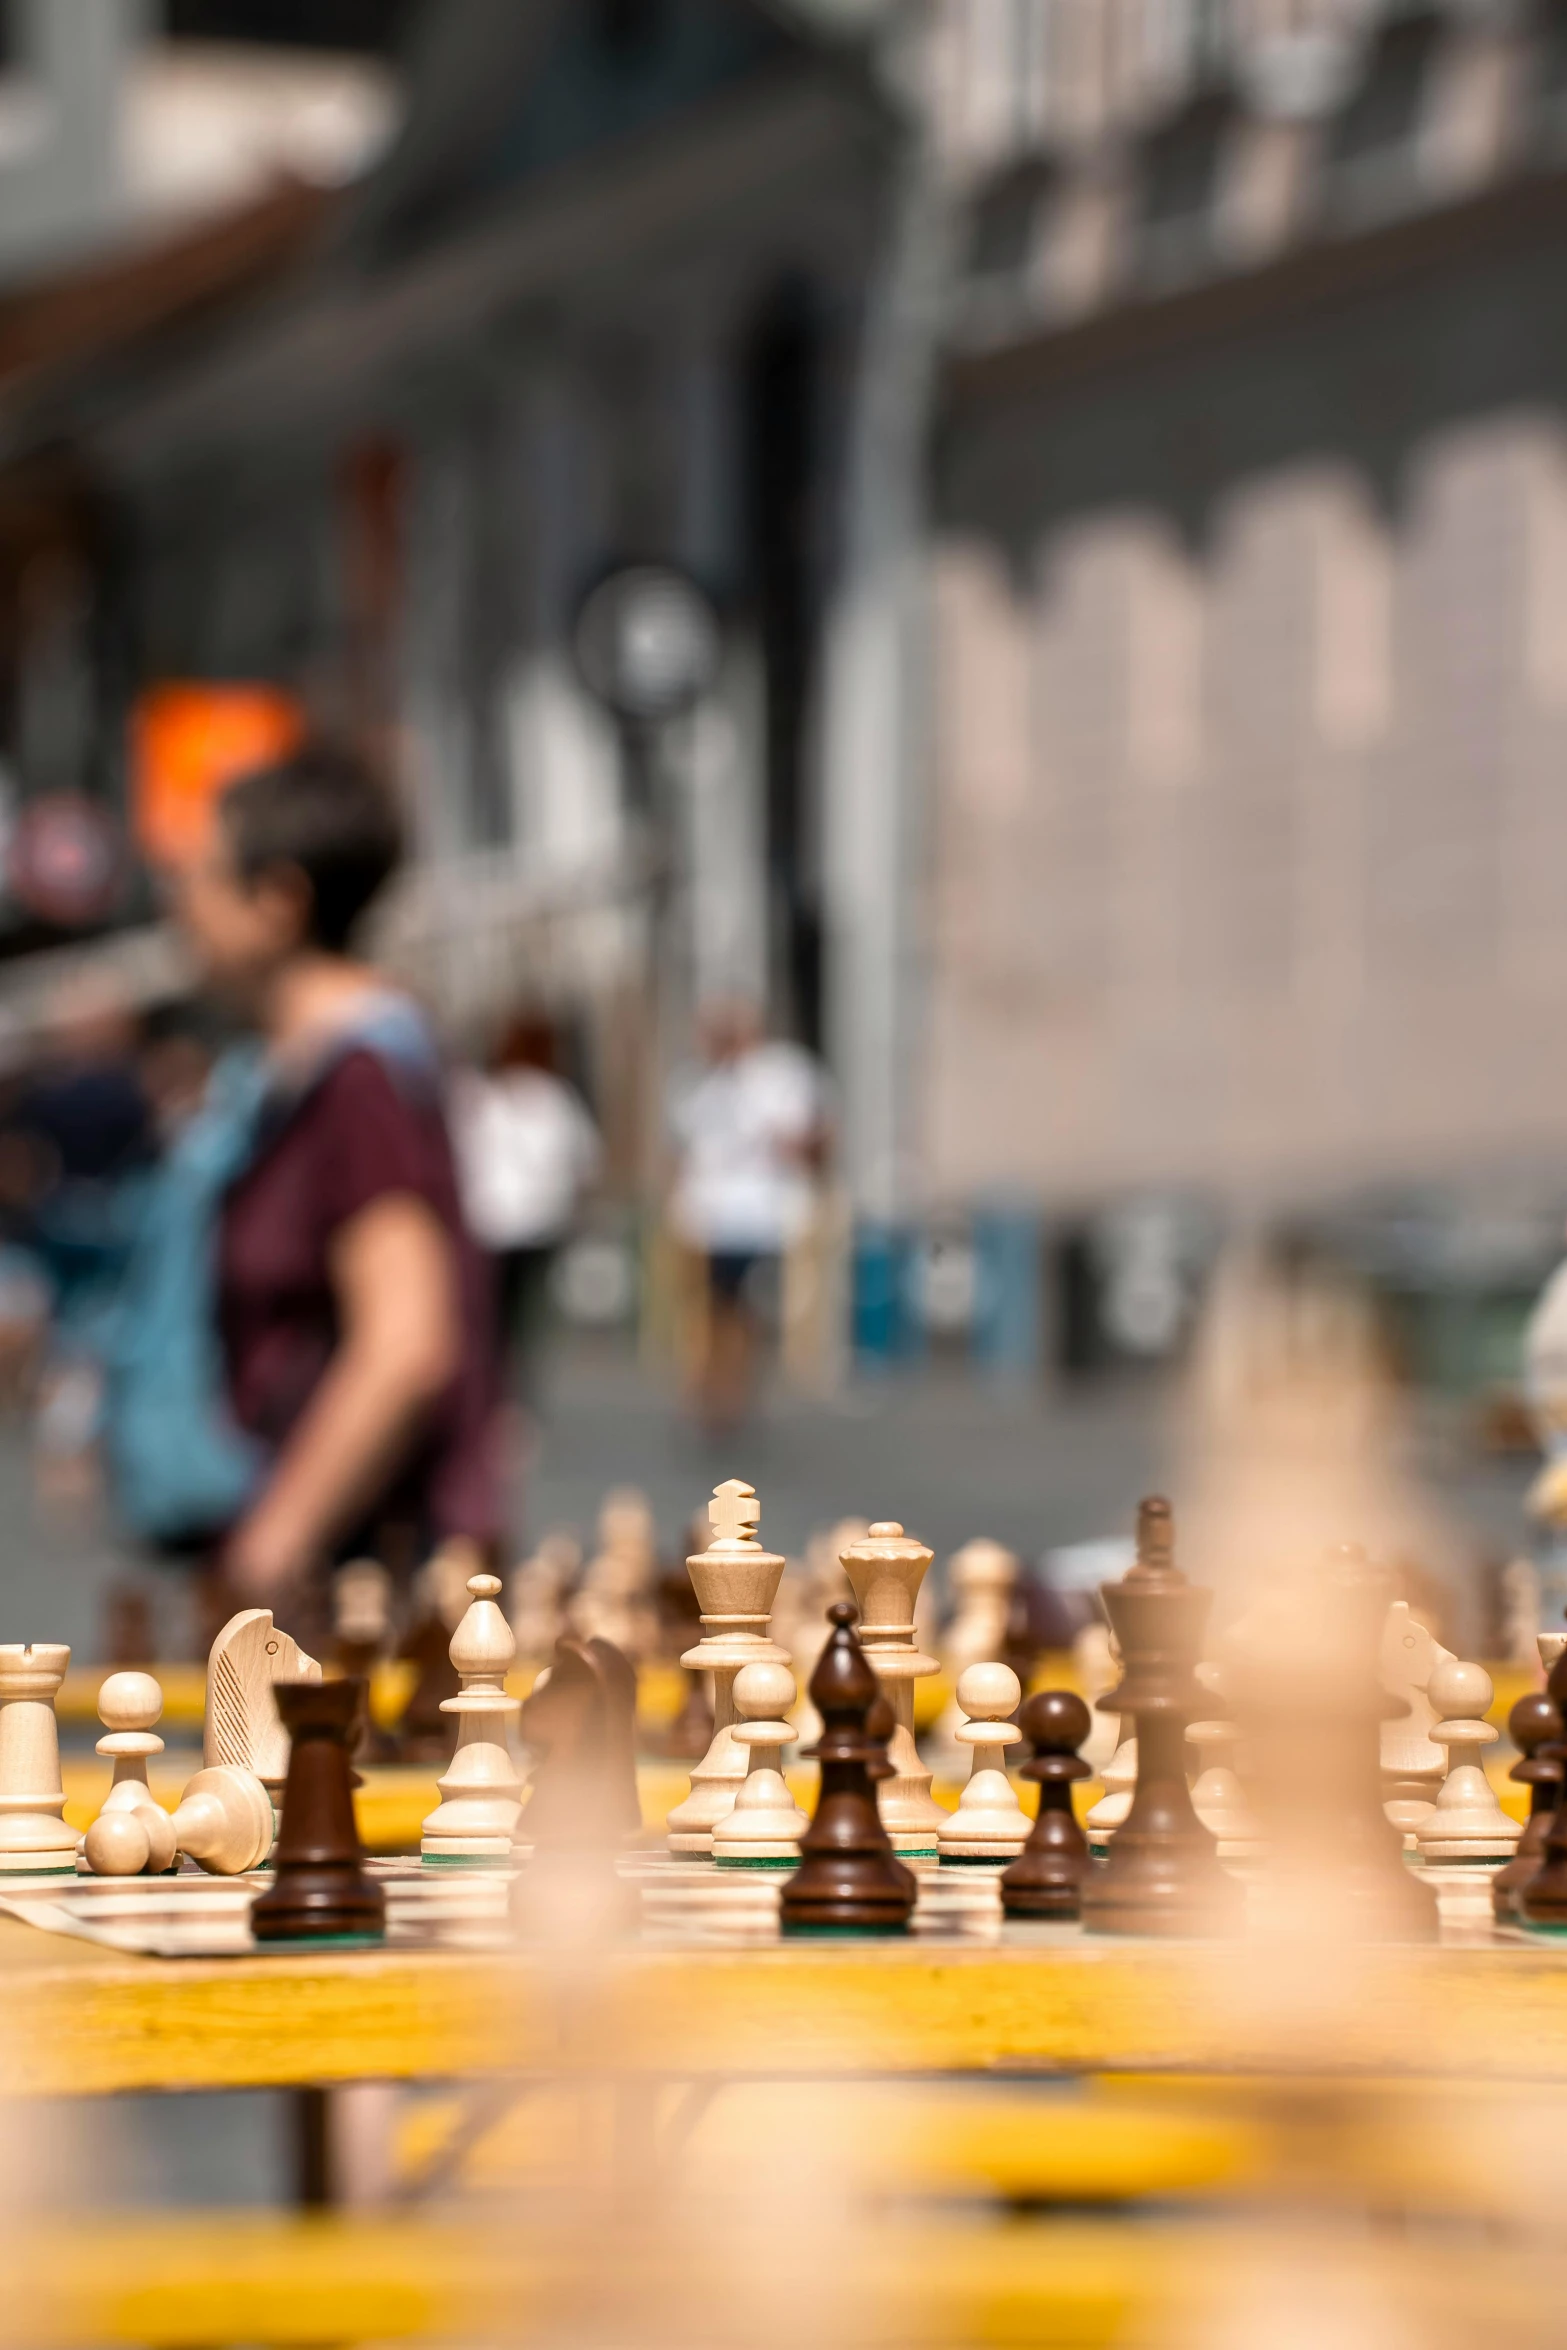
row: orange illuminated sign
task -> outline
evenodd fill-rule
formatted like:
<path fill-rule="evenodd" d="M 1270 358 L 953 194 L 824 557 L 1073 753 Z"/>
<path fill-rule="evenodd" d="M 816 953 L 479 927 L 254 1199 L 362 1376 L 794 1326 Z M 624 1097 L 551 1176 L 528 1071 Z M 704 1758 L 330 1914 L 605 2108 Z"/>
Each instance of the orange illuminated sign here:
<path fill-rule="evenodd" d="M 270 686 L 245 684 L 162 683 L 139 696 L 131 718 L 132 825 L 141 853 L 152 863 L 170 863 L 200 844 L 215 798 L 239 775 L 284 756 L 301 740 L 305 715 L 295 697 Z"/>

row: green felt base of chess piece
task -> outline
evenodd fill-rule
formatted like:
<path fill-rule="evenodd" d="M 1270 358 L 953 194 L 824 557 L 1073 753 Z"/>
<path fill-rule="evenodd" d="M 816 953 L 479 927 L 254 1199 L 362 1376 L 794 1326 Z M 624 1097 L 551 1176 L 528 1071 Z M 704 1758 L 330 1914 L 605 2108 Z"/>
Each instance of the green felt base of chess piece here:
<path fill-rule="evenodd" d="M 870 1925 L 840 1925 L 800 1922 L 785 1917 L 782 1921 L 782 1932 L 791 1939 L 810 1937 L 837 1940 L 880 1939 L 907 1935 L 906 1922 Z"/>
<path fill-rule="evenodd" d="M 515 1847 L 510 1847 L 503 1855 L 447 1853 L 423 1853 L 420 1857 L 422 1869 L 426 1871 L 451 1870 L 485 1872 L 509 1871 L 517 1866 Z"/>
<path fill-rule="evenodd" d="M 386 1941 L 385 1932 L 322 1934 L 313 1933 L 289 1936 L 273 1935 L 256 1938 L 256 1955 L 284 1955 L 306 1953 L 315 1954 L 324 1950 L 383 1949 Z"/>

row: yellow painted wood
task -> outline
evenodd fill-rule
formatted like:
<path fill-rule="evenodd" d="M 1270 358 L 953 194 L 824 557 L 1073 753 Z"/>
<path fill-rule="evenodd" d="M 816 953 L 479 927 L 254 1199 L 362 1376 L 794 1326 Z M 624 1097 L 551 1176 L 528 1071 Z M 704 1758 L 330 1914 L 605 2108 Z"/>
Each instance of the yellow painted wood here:
<path fill-rule="evenodd" d="M 1089 1943 L 1066 1935 L 992 1947 L 863 1944 L 630 1950 L 554 1968 L 535 1956 L 394 1952 L 171 1962 L 126 1958 L 0 1920 L 0 2094 L 40 2094 L 470 2073 L 486 2067 L 707 2074 L 750 2068 L 787 2073 L 986 2071 L 1001 2066 L 1092 2072 L 1125 2068 L 1273 2069 L 1308 2060 L 1322 2069 L 1567 2081 L 1567 1955 L 1554 1948 L 1405 1949 L 1368 1953 L 1355 2006 L 1322 2022 L 1316 2039 L 1249 2017 L 1236 1985 L 1197 1947 Z"/>
<path fill-rule="evenodd" d="M 179 2350 L 239 2342 L 281 2346 L 378 2341 L 677 2340 L 727 2350 L 736 2338 L 736 2245 L 670 2243 L 618 2220 L 609 2262 L 601 2228 L 533 2235 L 522 2228 L 399 2217 L 278 2219 L 247 2215 L 94 2214 L 70 2228 L 33 2225 L 7 2250 L 7 2336 L 24 2350 L 85 2342 Z M 799 2338 L 851 2339 L 872 2349 L 1031 2345 L 1033 2350 L 1093 2350 L 1118 2342 L 1252 2339 L 1256 2318 L 1331 2274 L 1333 2307 L 1408 2339 L 1548 2341 L 1563 2282 L 1559 2258 L 1455 2241 L 1368 2239 L 1351 2231 L 1236 2229 L 1213 2223 L 1137 2228 L 1088 2219 L 1063 2224 L 887 2222 L 844 2232 L 825 2271 L 797 2265 L 787 2278 L 787 2315 Z M 756 2245 L 765 2274 L 776 2245 Z"/>

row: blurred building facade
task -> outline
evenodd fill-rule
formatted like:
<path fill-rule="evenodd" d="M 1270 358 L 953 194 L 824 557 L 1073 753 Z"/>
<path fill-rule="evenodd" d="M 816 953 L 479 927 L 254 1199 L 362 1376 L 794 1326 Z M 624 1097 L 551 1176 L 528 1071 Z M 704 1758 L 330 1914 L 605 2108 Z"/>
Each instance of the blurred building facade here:
<path fill-rule="evenodd" d="M 1231 1216 L 1403 1200 L 1403 1232 L 1426 1217 L 1434 1254 L 1476 1251 L 1523 1291 L 1559 1248 L 1567 1116 L 1546 1077 L 1567 994 L 1567 938 L 1556 891 L 1566 849 L 1567 348 L 1556 291 L 1567 233 L 1567 11 L 1558 6 L 1289 4 L 1132 9 L 1067 0 L 960 0 L 939 12 L 931 65 L 964 241 L 950 315 L 935 485 L 931 942 L 921 1159 L 929 1194 L 963 1201 L 999 1189 L 1068 1227 L 1171 1202 L 1163 1250 L 1177 1279 L 1183 1197 Z"/>
<path fill-rule="evenodd" d="M 1567 1132 L 1546 1082 L 1558 992 L 1556 765 L 1567 720 L 1567 356 L 1553 292 L 1567 220 L 1567 0 L 167 0 L 12 0 L 1 64 L 0 347 L 0 752 L 16 799 L 78 788 L 124 811 L 126 716 L 158 681 L 271 679 L 388 743 L 409 780 L 420 857 L 390 931 L 393 952 L 472 1036 L 525 993 L 575 1026 L 628 1190 L 650 1127 L 655 997 L 752 992 L 826 1053 L 839 1083 L 841 1167 L 860 1231 L 861 1338 L 893 1352 L 930 1326 L 1020 1369 L 1050 1351 L 1158 1353 L 1227 1220 L 1387 1197 L 1502 1201 L 1487 1248 L 1523 1293 L 1549 1246 Z M 616 567 L 655 561 L 692 580 L 717 615 L 717 677 L 646 758 L 586 687 L 572 642 L 584 595 Z"/>

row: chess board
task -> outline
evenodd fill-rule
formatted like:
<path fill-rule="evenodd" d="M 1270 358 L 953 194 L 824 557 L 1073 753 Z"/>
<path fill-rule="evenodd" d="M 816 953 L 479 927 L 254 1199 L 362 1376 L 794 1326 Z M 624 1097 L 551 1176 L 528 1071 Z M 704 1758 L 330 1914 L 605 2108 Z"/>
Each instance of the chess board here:
<path fill-rule="evenodd" d="M 173 1959 L 265 1956 L 331 1945 L 257 1943 L 250 1930 L 250 1903 L 271 1879 L 264 1870 L 225 1879 L 189 1866 L 167 1877 L 10 1877 L 0 1890 L 0 1916 L 123 1953 Z M 643 1946 L 746 1947 L 780 1942 L 779 1902 L 786 1871 L 731 1870 L 650 1850 L 625 1856 L 620 1869 L 640 1895 Z M 416 1858 L 373 1859 L 366 1864 L 387 1894 L 386 1948 L 493 1951 L 513 1946 L 508 1904 L 514 1870 L 425 1866 Z M 918 1901 L 909 1932 L 916 1941 L 984 1945 L 1024 1938 L 1079 1939 L 1082 1929 L 1008 1925 L 1001 1909 L 998 1867 L 917 1868 Z M 1456 1869 L 1425 1872 L 1438 1894 L 1442 1943 L 1454 1947 L 1539 1941 L 1491 1922 L 1488 1874 Z"/>

